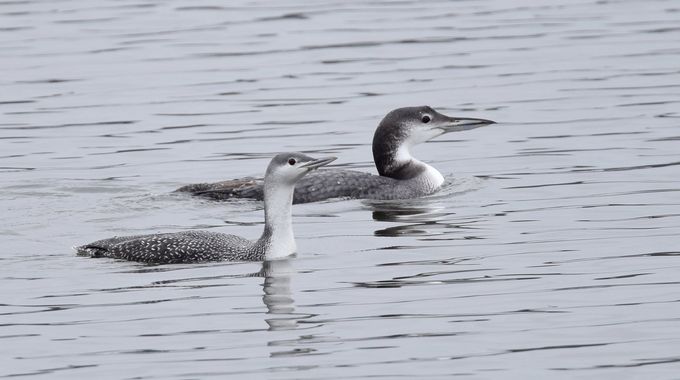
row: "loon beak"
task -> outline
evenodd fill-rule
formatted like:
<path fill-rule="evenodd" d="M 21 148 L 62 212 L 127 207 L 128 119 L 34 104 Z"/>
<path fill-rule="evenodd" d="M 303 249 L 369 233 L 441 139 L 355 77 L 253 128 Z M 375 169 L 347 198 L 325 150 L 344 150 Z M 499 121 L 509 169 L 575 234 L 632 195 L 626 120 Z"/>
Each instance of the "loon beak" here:
<path fill-rule="evenodd" d="M 315 159 L 311 161 L 307 162 L 300 166 L 300 168 L 304 168 L 310 171 L 326 165 L 336 160 L 337 158 L 338 157 L 334 157 L 330 156 L 332 157 L 326 157 L 318 159 Z"/>
<path fill-rule="evenodd" d="M 468 130 L 492 124 L 495 124 L 495 122 L 490 120 L 483 119 L 469 118 L 463 118 L 447 117 L 447 120 L 443 121 L 441 126 L 437 127 L 443 129 L 445 133 L 452 132 L 456 132 Z"/>

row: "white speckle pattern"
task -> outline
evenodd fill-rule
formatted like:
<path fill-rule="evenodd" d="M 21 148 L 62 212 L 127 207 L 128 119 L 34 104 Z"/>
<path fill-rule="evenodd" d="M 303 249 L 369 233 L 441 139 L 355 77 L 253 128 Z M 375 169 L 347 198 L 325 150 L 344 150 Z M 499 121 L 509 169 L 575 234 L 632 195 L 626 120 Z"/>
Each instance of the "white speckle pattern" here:
<path fill-rule="evenodd" d="M 252 241 L 233 235 L 203 231 L 188 231 L 186 232 L 117 237 L 97 241 L 76 248 L 77 254 L 92 257 L 104 257 L 151 263 L 189 263 L 226 260 L 233 261 L 258 261 L 264 259 L 268 246 L 266 236 L 257 241 Z"/>

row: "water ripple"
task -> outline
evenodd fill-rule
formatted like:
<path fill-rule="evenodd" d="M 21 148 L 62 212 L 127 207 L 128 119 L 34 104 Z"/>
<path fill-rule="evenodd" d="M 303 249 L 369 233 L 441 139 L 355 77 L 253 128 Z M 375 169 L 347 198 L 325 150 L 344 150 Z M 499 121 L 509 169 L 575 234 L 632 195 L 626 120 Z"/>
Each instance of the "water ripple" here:
<path fill-rule="evenodd" d="M 494 377 L 501 378 L 589 377 L 676 378 L 679 344 L 677 281 L 680 224 L 678 132 L 678 12 L 670 2 L 618 2 L 596 1 L 546 3 L 373 1 L 369 3 L 161 2 L 91 3 L 80 0 L 51 4 L 23 0 L 0 2 L 1 93 L 0 98 L 0 235 L 2 243 L 0 377 L 194 378 L 263 377 L 321 379 Z M 255 238 L 262 228 L 262 204 L 252 201 L 215 203 L 169 193 L 182 184 L 261 175 L 273 153 L 292 150 L 341 156 L 337 166 L 375 173 L 370 147 L 375 127 L 387 111 L 402 106 L 429 104 L 451 115 L 496 119 L 494 126 L 441 137 L 413 148 L 413 154 L 446 174 L 445 188 L 429 197 L 398 202 L 337 200 L 293 207 L 298 256 L 280 262 L 185 265 L 143 265 L 113 260 L 89 260 L 73 255 L 70 246 L 106 236 L 206 228 Z"/>

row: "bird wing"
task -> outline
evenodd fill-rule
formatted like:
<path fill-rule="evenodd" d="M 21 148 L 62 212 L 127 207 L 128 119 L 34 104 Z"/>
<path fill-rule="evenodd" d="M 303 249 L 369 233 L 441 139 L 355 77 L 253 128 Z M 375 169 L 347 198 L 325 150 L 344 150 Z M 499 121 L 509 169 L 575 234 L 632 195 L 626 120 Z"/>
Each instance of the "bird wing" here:
<path fill-rule="evenodd" d="M 229 180 L 212 183 L 202 183 L 186 185 L 177 189 L 176 192 L 188 192 L 194 195 L 217 200 L 225 200 L 235 198 L 250 198 L 259 200 L 263 200 L 264 196 L 263 186 L 264 180 L 250 177 L 248 178 Z"/>

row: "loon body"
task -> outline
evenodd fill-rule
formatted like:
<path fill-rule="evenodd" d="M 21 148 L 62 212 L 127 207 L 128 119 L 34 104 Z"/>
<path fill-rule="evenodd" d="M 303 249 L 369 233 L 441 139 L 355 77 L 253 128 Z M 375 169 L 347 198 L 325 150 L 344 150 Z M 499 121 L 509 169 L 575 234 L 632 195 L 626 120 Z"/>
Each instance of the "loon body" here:
<path fill-rule="evenodd" d="M 444 177 L 437 169 L 413 157 L 410 152 L 412 147 L 446 133 L 472 129 L 494 123 L 493 121 L 481 119 L 449 117 L 438 112 L 428 106 L 395 109 L 387 114 L 380 123 L 375 132 L 372 145 L 374 161 L 379 175 L 350 170 L 324 169 L 310 174 L 297 183 L 292 203 L 307 203 L 333 198 L 380 199 L 402 199 L 419 197 L 438 191 L 444 182 Z M 264 196 L 262 179 L 245 179 L 187 185 L 176 190 L 199 196 L 216 199 L 247 198 L 262 200 Z"/>
<path fill-rule="evenodd" d="M 294 187 L 299 180 L 310 171 L 333 161 L 335 157 L 315 159 L 300 153 L 282 153 L 273 158 L 266 171 L 263 188 L 263 198 L 265 202 L 265 226 L 264 231 L 258 240 L 253 241 L 234 235 L 205 231 L 192 231 L 121 237 L 115 237 L 101 240 L 75 248 L 79 255 L 94 257 L 106 257 L 151 263 L 181 263 L 215 261 L 253 261 L 277 259 L 291 255 L 296 249 L 292 226 L 291 209 Z"/>

